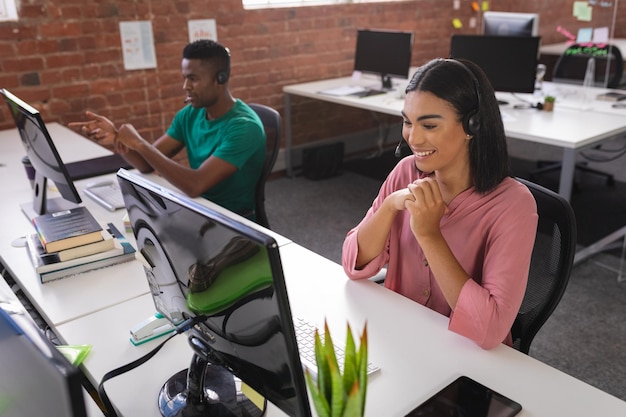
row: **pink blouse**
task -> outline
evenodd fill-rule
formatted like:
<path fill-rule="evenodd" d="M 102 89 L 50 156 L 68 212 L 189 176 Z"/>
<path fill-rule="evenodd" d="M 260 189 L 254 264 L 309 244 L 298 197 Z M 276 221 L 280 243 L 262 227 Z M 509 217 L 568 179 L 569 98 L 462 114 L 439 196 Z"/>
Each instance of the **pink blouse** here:
<path fill-rule="evenodd" d="M 409 225 L 409 212 L 405 210 L 397 215 L 387 240 L 386 249 L 362 269 L 357 270 L 355 266 L 358 250 L 357 236 L 359 225 L 347 233 L 343 246 L 342 264 L 349 278 L 354 280 L 372 277 L 387 265 L 385 286 L 450 318 L 449 329 L 473 340 L 485 349 L 492 348 L 503 342 L 511 346 L 510 330 L 519 310 L 525 291 L 538 219 L 535 200 L 526 186 L 511 178 L 506 178 L 490 193 L 483 195 L 476 192 L 473 187 L 456 196 L 449 206 L 449 212 L 444 215 L 440 223 L 441 231 L 452 252 L 471 279 L 462 288 L 455 311 L 451 310 L 427 264 L 424 254 L 413 235 Z M 413 157 L 409 156 L 400 161 L 385 181 L 363 221 L 368 218 L 380 207 L 386 196 L 420 178 L 420 173 L 415 167 Z"/>

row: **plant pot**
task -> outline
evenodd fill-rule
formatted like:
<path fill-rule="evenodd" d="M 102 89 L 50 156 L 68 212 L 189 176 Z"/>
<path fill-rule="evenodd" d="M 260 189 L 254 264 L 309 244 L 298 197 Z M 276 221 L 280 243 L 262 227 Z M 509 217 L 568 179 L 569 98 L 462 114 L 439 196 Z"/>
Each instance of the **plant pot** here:
<path fill-rule="evenodd" d="M 543 111 L 545 111 L 549 112 L 553 111 L 554 107 L 554 102 L 544 102 L 543 107 Z"/>

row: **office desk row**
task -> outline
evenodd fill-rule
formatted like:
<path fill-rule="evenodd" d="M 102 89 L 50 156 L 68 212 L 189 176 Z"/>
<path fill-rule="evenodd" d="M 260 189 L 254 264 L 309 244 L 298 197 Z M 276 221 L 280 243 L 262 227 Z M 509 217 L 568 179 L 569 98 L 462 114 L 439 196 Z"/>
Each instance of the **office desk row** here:
<path fill-rule="evenodd" d="M 545 93 L 551 92 L 558 97 L 554 112 L 546 112 L 524 109 L 515 109 L 512 105 L 529 102 L 536 103 L 539 99 L 531 94 L 521 94 L 514 96 L 508 93 L 497 93 L 498 97 L 511 103 L 501 108 L 506 135 L 510 138 L 541 144 L 557 146 L 563 149 L 562 157 L 563 167 L 560 174 L 559 193 L 569 200 L 572 192 L 576 156 L 579 151 L 620 135 L 626 133 L 626 109 L 613 109 L 611 103 L 594 100 L 595 96 L 608 90 L 599 88 L 585 89 L 579 86 L 544 82 Z M 353 80 L 351 76 L 287 86 L 284 87 L 286 151 L 285 156 L 288 175 L 293 175 L 292 155 L 293 141 L 292 108 L 291 104 L 292 96 L 305 97 L 327 102 L 401 117 L 401 112 L 404 102 L 401 93 L 407 83 L 400 83 L 394 90 L 384 94 L 365 97 L 328 95 L 321 92 L 331 89 L 351 85 L 367 86 L 372 84 L 372 79 Z"/>
<path fill-rule="evenodd" d="M 448 318 L 369 281 L 354 282 L 346 278 L 341 266 L 294 243 L 285 237 L 276 236 L 279 245 L 292 312 L 320 326 L 326 318 L 335 337 L 341 340 L 345 337 L 346 321 L 358 330 L 366 321 L 368 326 L 370 360 L 380 366 L 381 371 L 370 378 L 365 416 L 402 416 L 460 375 L 466 375 L 523 404 L 522 416 L 553 416 L 626 415 L 626 403 L 614 397 L 504 345 L 488 351 L 480 348 L 473 342 L 447 330 Z M 0 202 L 0 213 L 8 226 L 0 232 L 0 259 L 59 338 L 67 344 L 89 344 L 93 347 L 82 368 L 91 382 L 96 386 L 105 373 L 138 358 L 158 344 L 159 339 L 136 347 L 129 342 L 129 328 L 155 312 L 142 269 L 136 261 L 43 284 L 38 283 L 23 248 L 11 246 L 12 240 L 33 230 L 19 209 L 19 204 L 31 196 L 20 162 L 21 156 L 19 141 L 0 132 L 1 175 L 12 180 L 11 193 Z M 124 416 L 158 416 L 157 394 L 163 382 L 174 373 L 188 366 L 192 353 L 185 336 L 177 336 L 147 363 L 108 382 L 106 388 L 111 400 Z M 120 220 L 123 212 L 109 213 L 101 210 L 88 199 L 84 202 L 100 221 Z M 270 417 L 285 415 L 271 404 L 266 415 Z M 98 415 L 98 409 L 92 404 L 90 415 Z M 81 192 L 85 185 L 78 182 Z"/>
<path fill-rule="evenodd" d="M 43 318 L 50 324 L 57 325 L 147 293 L 148 289 L 141 264 L 135 262 L 116 265 L 109 268 L 93 271 L 83 280 L 56 280 L 42 287 L 30 263 L 26 250 L 19 248 L 3 261 L 14 277 L 20 277 L 20 285 L 36 308 L 42 311 Z M 32 200 L 32 193 L 21 160 L 25 153 L 16 130 L 0 131 L 0 175 L 3 179 L 3 191 L 6 197 L 0 207 L 0 216 L 3 220 L 3 226 L 0 230 L 0 247 L 3 253 L 12 249 L 14 242 L 26 234 L 34 231 L 27 217 L 19 211 L 19 205 Z M 62 159 L 67 162 L 77 161 L 84 154 L 85 159 L 103 156 L 110 153 L 72 131 L 56 123 L 52 123 L 47 126 Z M 75 182 L 83 203 L 102 224 L 114 223 L 119 230 L 124 230 L 123 219 L 124 213 L 120 211 L 110 212 L 96 203 L 84 194 L 83 190 L 92 179 L 86 179 Z M 152 181 L 166 185 L 166 181 L 156 175 L 149 175 Z M 278 234 L 274 234 L 279 245 L 290 241 Z M 57 297 L 57 293 L 67 293 L 73 295 L 71 299 Z M 104 177 L 116 181 L 115 174 L 110 174 Z M 201 204 L 210 204 L 205 199 L 195 199 Z M 49 194 L 53 197 L 58 196 L 54 189 L 50 189 Z M 128 240 L 134 241 L 132 235 L 127 235 Z M 217 210 L 225 210 L 217 206 Z M 249 224 L 257 225 L 245 220 Z"/>

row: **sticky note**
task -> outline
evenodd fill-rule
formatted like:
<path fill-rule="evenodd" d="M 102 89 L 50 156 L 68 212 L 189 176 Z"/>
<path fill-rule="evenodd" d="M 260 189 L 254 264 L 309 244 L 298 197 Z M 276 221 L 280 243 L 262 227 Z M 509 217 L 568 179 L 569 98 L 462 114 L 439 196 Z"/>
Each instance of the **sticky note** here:
<path fill-rule="evenodd" d="M 482 4 L 482 11 L 484 12 L 489 10 L 489 2 L 487 1 L 483 1 Z"/>
<path fill-rule="evenodd" d="M 576 41 L 578 43 L 587 43 L 591 42 L 593 33 L 593 29 L 591 28 L 580 28 L 578 31 Z"/>
<path fill-rule="evenodd" d="M 608 43 L 609 35 L 609 28 L 607 27 L 598 27 L 600 28 L 595 28 L 593 32 L 593 42 L 597 44 L 601 44 Z"/>
<path fill-rule="evenodd" d="M 471 4 L 472 9 L 474 12 L 478 12 L 480 9 L 480 7 L 477 1 L 473 1 Z"/>
<path fill-rule="evenodd" d="M 573 16 L 577 18 L 578 20 L 583 21 L 591 21 L 592 17 L 592 7 L 585 1 L 575 1 L 573 4 Z"/>
<path fill-rule="evenodd" d="M 453 19 L 452 20 L 452 24 L 455 29 L 459 29 L 463 27 L 462 21 L 460 19 L 456 18 L 455 18 Z"/>

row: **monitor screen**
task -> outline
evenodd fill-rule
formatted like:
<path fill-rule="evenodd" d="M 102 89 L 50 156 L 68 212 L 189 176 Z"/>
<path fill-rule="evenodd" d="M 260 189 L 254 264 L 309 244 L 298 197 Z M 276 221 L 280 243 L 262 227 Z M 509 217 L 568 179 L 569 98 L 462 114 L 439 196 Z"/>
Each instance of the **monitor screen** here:
<path fill-rule="evenodd" d="M 391 81 L 391 77 L 408 78 L 410 69 L 413 39 L 413 33 L 409 32 L 360 29 L 357 33 L 356 46 L 354 64 L 354 70 L 366 73 L 381 74 L 382 87 L 388 89 L 392 88 Z"/>
<path fill-rule="evenodd" d="M 122 169 L 117 174 L 139 252 L 145 259 L 144 268 L 157 311 L 175 324 L 192 317 L 207 317 L 190 332 L 189 338 L 194 354 L 188 374 L 178 375 L 179 387 L 204 386 L 206 390 L 218 391 L 222 400 L 239 397 L 232 387 L 236 385 L 216 387 L 211 385 L 217 381 L 215 365 L 231 373 L 290 416 L 310 417 L 310 411 L 302 366 L 299 357 L 278 247 L 273 238 L 239 221 L 240 217 L 215 211 Z M 171 408 L 182 398 L 195 395 L 181 395 L 171 388 L 177 384 L 167 382 L 158 401 Z M 233 400 L 221 406 L 238 408 L 247 406 Z M 186 384 L 187 378 L 196 379 L 194 384 Z M 205 380 L 198 383 L 200 373 Z M 251 415 L 260 415 L 258 410 Z"/>
<path fill-rule="evenodd" d="M 0 93 L 4 96 L 13 117 L 27 155 L 35 171 L 35 179 L 33 185 L 33 196 L 32 207 L 22 206 L 26 214 L 31 218 L 36 215 L 64 210 L 75 205 L 71 203 L 80 203 L 81 199 L 75 187 L 66 167 L 63 163 L 38 110 L 14 95 L 5 89 L 0 89 Z M 63 199 L 47 199 L 47 180 L 53 181 Z"/>
<path fill-rule="evenodd" d="M 539 15 L 534 13 L 518 13 L 506 12 L 488 11 L 483 14 L 482 26 L 484 35 L 501 36 L 538 36 Z"/>
<path fill-rule="evenodd" d="M 485 73 L 495 91 L 521 93 L 533 93 L 534 89 L 539 53 L 540 37 L 494 36 L 467 35 L 453 35 L 451 40 L 450 57 L 456 59 L 460 58 L 469 60 L 480 66 Z"/>
<path fill-rule="evenodd" d="M 0 363 L 0 416 L 5 417 L 43 416 L 76 417 L 87 417 L 81 382 L 83 377 L 80 371 L 69 363 L 66 359 L 25 314 L 12 314 L 3 308 L 0 302 Z"/>

